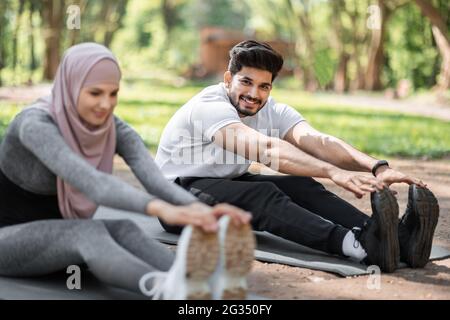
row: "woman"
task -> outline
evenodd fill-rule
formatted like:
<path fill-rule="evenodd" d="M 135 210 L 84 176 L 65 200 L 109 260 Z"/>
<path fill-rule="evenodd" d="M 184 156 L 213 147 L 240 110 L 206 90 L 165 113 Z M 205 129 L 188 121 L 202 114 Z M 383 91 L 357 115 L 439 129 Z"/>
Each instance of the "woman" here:
<path fill-rule="evenodd" d="M 34 276 L 51 273 L 75 264 L 86 264 L 96 277 L 108 284 L 147 294 L 154 271 L 167 272 L 174 264 L 174 257 L 171 251 L 151 238 L 129 220 L 90 220 L 99 205 L 156 216 L 167 224 L 194 225 L 187 229 L 183 255 L 185 259 L 199 251 L 197 247 L 214 245 L 214 232 L 218 229 L 217 218 L 227 213 L 235 224 L 248 224 L 250 218 L 248 214 L 232 206 L 220 205 L 212 208 L 199 202 L 195 197 L 174 184 L 167 182 L 154 163 L 139 136 L 125 123 L 113 115 L 121 74 L 117 61 L 108 48 L 92 43 L 85 43 L 71 47 L 66 53 L 55 77 L 51 96 L 41 99 L 18 114 L 10 125 L 0 147 L 0 276 Z M 112 175 L 114 153 L 123 157 L 147 192 L 134 188 Z M 206 250 L 206 258 L 217 259 L 217 250 Z M 148 281 L 139 283 L 145 277 Z"/>

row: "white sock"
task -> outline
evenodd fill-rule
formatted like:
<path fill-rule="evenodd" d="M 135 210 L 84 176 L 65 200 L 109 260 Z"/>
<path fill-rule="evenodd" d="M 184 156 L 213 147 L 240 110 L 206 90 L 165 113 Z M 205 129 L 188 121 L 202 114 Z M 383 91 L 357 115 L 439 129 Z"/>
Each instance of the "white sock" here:
<path fill-rule="evenodd" d="M 367 255 L 366 251 L 364 249 L 358 240 L 356 240 L 353 232 L 349 231 L 344 238 L 342 246 L 342 250 L 344 254 L 345 255 L 358 261 L 360 261 L 364 259 Z"/>

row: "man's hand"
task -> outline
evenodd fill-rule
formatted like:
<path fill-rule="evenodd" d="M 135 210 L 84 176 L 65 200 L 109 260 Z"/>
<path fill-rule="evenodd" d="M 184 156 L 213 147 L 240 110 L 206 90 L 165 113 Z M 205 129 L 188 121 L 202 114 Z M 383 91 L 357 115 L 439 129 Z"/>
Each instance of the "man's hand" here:
<path fill-rule="evenodd" d="M 208 232 L 213 232 L 217 231 L 218 227 L 217 221 L 220 216 L 228 214 L 235 225 L 240 226 L 238 225 L 249 223 L 251 216 L 250 214 L 236 207 L 226 204 L 219 204 L 212 207 L 209 206 L 200 202 L 196 202 L 189 205 L 181 206 L 175 206 L 158 199 L 150 202 L 147 208 L 147 213 L 153 215 L 157 216 L 163 220 L 166 224 L 183 225 L 187 225 L 189 224 L 200 227 Z"/>
<path fill-rule="evenodd" d="M 415 184 L 424 188 L 428 186 L 425 184 L 420 180 L 413 178 L 402 173 L 401 172 L 388 167 L 381 167 L 378 171 L 377 169 L 376 175 L 377 179 L 381 181 L 388 186 L 394 183 L 400 183 Z"/>
<path fill-rule="evenodd" d="M 357 198 L 361 198 L 368 192 L 373 192 L 377 189 L 383 190 L 384 186 L 383 182 L 371 176 L 360 174 L 355 174 L 355 173 L 336 168 L 333 168 L 329 174 L 330 179 L 336 184 L 353 193 Z"/>

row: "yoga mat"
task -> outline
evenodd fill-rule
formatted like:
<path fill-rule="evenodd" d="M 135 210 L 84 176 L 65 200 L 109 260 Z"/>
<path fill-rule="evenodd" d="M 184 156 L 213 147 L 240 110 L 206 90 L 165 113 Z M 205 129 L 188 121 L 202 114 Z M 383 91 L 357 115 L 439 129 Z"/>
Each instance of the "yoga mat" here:
<path fill-rule="evenodd" d="M 257 248 L 255 251 L 255 259 L 264 262 L 276 263 L 312 269 L 325 271 L 344 276 L 350 276 L 370 274 L 368 267 L 352 260 L 318 251 L 281 238 L 266 232 L 255 232 L 257 243 Z M 132 220 L 154 238 L 161 242 L 168 244 L 176 244 L 178 239 L 177 235 L 166 232 L 161 226 L 159 222 L 156 218 L 140 214 L 103 207 L 100 207 L 93 218 L 98 219 L 130 219 Z M 433 246 L 430 256 L 430 260 L 440 260 L 450 257 L 450 251 L 440 246 Z M 407 267 L 405 263 L 401 263 L 399 268 Z"/>
<path fill-rule="evenodd" d="M 96 278 L 86 269 L 81 269 L 81 288 L 69 290 L 67 286 L 67 280 L 71 275 L 64 272 L 55 273 L 50 275 L 30 278 L 18 278 L 0 277 L 0 300 L 147 300 L 151 299 L 140 294 L 118 288 L 111 287 L 104 284 Z M 265 300 L 266 298 L 249 293 L 247 300 Z"/>

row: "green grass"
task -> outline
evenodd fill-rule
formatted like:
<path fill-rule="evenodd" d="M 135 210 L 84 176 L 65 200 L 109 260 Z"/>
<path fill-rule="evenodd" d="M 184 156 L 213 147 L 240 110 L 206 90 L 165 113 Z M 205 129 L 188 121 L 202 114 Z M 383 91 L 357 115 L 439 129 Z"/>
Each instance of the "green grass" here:
<path fill-rule="evenodd" d="M 440 158 L 450 156 L 450 123 L 434 119 L 392 112 L 368 110 L 363 108 L 335 106 L 317 103 L 313 95 L 286 89 L 278 89 L 273 92 L 274 97 L 279 101 L 293 105 L 316 129 L 340 138 L 362 151 L 377 157 Z M 123 83 L 119 97 L 119 104 L 116 110 L 116 114 L 127 122 L 139 132 L 152 152 L 156 152 L 157 145 L 164 127 L 175 111 L 189 99 L 204 87 L 194 84 L 178 88 L 170 86 L 157 86 L 141 81 L 131 83 Z M 0 138 L 4 133 L 7 125 L 23 105 L 16 105 L 0 102 Z"/>

